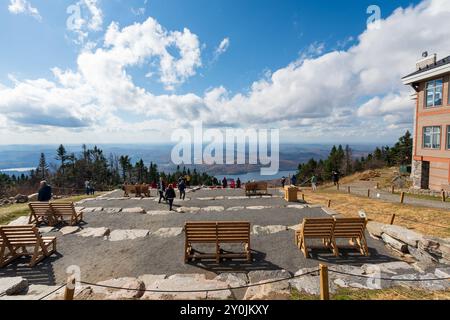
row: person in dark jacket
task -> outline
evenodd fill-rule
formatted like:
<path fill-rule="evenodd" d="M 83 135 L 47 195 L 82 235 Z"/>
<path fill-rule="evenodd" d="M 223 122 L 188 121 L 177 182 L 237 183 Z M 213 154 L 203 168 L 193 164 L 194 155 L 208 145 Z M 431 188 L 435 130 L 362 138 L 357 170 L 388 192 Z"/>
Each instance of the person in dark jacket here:
<path fill-rule="evenodd" d="M 182 179 L 179 184 L 178 187 L 180 194 L 180 199 L 185 200 L 186 192 L 186 184 L 184 180 Z"/>
<path fill-rule="evenodd" d="M 224 177 L 224 179 L 222 181 L 222 186 L 225 190 L 228 186 L 228 182 L 226 177 Z"/>
<path fill-rule="evenodd" d="M 43 202 L 47 202 L 51 200 L 52 196 L 52 190 L 51 186 L 48 185 L 46 181 L 41 181 L 40 186 L 38 193 L 38 201 Z"/>
<path fill-rule="evenodd" d="M 169 210 L 172 211 L 173 204 L 175 197 L 176 199 L 176 194 L 172 184 L 169 184 L 169 185 L 166 191 L 165 196 L 165 197 L 169 204 Z"/>
<path fill-rule="evenodd" d="M 164 181 L 163 181 L 161 177 L 159 180 L 158 187 L 158 191 L 160 196 L 159 201 L 160 204 L 162 199 L 163 200 L 166 201 L 165 195 L 164 194 L 166 190 Z"/>
<path fill-rule="evenodd" d="M 296 175 L 293 175 L 291 178 L 291 185 L 296 186 L 297 182 L 297 178 Z"/>
<path fill-rule="evenodd" d="M 236 188 L 239 189 L 241 188 L 241 181 L 239 177 L 238 178 L 236 182 Z"/>
<path fill-rule="evenodd" d="M 286 177 L 283 176 L 281 180 L 282 187 L 284 190 L 284 188 L 286 184 Z"/>

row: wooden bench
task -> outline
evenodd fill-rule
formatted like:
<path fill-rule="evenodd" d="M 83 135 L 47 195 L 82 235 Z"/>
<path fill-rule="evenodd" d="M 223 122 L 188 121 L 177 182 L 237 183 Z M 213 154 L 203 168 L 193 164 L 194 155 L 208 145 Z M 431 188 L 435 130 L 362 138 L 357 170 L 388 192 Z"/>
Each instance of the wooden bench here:
<path fill-rule="evenodd" d="M 339 251 L 338 247 L 344 247 L 336 244 L 338 239 L 348 239 L 351 248 L 356 248 L 360 251 L 362 255 L 368 256 L 369 252 L 365 235 L 367 219 L 363 218 L 337 218 L 305 218 L 301 225 L 300 230 L 296 231 L 295 238 L 296 245 L 304 254 L 307 259 L 309 256 L 308 247 L 306 243 L 306 239 L 322 239 L 324 246 L 331 249 L 335 256 L 339 256 Z"/>
<path fill-rule="evenodd" d="M 54 217 L 56 217 L 57 221 L 60 222 L 67 223 L 73 226 L 83 221 L 83 213 L 81 212 L 77 212 L 73 203 L 53 202 L 49 204 L 53 212 Z"/>
<path fill-rule="evenodd" d="M 30 202 L 28 206 L 29 206 L 30 211 L 29 224 L 33 224 L 40 225 L 41 223 L 45 223 L 49 225 L 50 226 L 54 226 L 57 222 L 57 218 L 54 214 L 49 202 Z"/>
<path fill-rule="evenodd" d="M 333 233 L 334 240 L 341 239 L 348 239 L 351 247 L 359 250 L 362 255 L 368 256 L 369 252 L 367 243 L 365 233 L 367 222 L 367 218 L 334 218 L 335 221 Z M 336 247 L 336 256 L 339 254 L 338 247 Z"/>
<path fill-rule="evenodd" d="M 295 242 L 299 249 L 303 252 L 305 257 L 308 258 L 309 256 L 309 246 L 306 241 L 309 239 L 318 239 L 322 240 L 324 247 L 332 250 L 336 255 L 336 245 L 333 238 L 333 231 L 335 222 L 333 218 L 305 218 L 302 223 L 299 230 L 296 231 L 295 236 Z"/>
<path fill-rule="evenodd" d="M 23 226 L 0 226 L 0 267 L 3 268 L 17 258 L 24 256 L 31 256 L 31 260 L 28 266 L 33 267 L 42 260 L 56 252 L 56 237 L 42 237 L 35 225 L 25 225 Z M 27 250 L 27 248 L 31 248 L 31 250 Z"/>
<path fill-rule="evenodd" d="M 219 264 L 221 259 L 233 259 L 244 258 L 246 261 L 251 262 L 250 234 L 250 222 L 186 222 L 185 227 L 185 264 L 194 259 L 214 259 Z M 224 252 L 221 247 L 221 244 L 232 244 L 238 243 L 244 245 L 244 252 L 236 253 Z M 200 253 L 193 249 L 193 244 L 215 244 L 215 253 Z"/>
<path fill-rule="evenodd" d="M 268 193 L 268 183 L 266 182 L 253 182 L 245 184 L 245 188 L 246 196 L 250 196 L 267 195 Z"/>

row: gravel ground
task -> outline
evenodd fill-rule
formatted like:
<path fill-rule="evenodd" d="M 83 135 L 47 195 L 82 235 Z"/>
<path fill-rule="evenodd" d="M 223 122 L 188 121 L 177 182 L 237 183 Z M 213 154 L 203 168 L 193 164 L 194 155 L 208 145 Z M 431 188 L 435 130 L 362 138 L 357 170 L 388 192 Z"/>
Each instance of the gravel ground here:
<path fill-rule="evenodd" d="M 200 263 L 184 264 L 183 256 L 184 242 L 184 233 L 174 237 L 162 238 L 151 234 L 144 238 L 114 242 L 101 238 L 84 238 L 75 234 L 63 236 L 60 232 L 56 232 L 58 254 L 46 259 L 33 269 L 28 268 L 26 259 L 20 260 L 0 270 L 0 276 L 25 276 L 31 283 L 52 285 L 64 282 L 66 277 L 66 268 L 73 265 L 80 266 L 82 280 L 96 282 L 117 277 L 138 276 L 145 274 L 204 273 L 212 277 L 221 272 L 246 272 L 254 270 L 266 270 L 285 269 L 293 273 L 301 268 L 317 266 L 320 262 L 353 264 L 357 265 L 390 261 L 394 259 L 381 242 L 368 238 L 371 257 L 361 257 L 359 253 L 343 251 L 344 255 L 337 259 L 328 251 L 315 251 L 316 255 L 311 259 L 305 259 L 302 253 L 295 247 L 293 230 L 286 230 L 277 233 L 262 235 L 252 235 L 251 244 L 255 260 L 252 264 L 237 261 L 218 264 L 204 261 Z M 277 190 L 273 190 L 274 198 L 228 199 L 228 197 L 242 196 L 244 192 L 240 190 L 202 190 L 186 194 L 189 200 L 177 203 L 177 206 L 196 207 L 223 206 L 225 210 L 221 212 L 173 213 L 162 215 L 127 213 L 108 213 L 102 212 L 86 213 L 83 228 L 108 227 L 111 231 L 125 229 L 146 229 L 154 232 L 161 228 L 183 227 L 185 222 L 201 220 L 212 221 L 249 221 L 252 225 L 267 226 L 275 225 L 292 226 L 301 223 L 304 217 L 318 217 L 327 215 L 319 208 L 287 208 L 288 203 L 281 199 Z M 79 205 L 83 207 L 124 208 L 141 207 L 147 210 L 168 210 L 167 204 L 159 204 L 154 198 L 141 200 L 99 200 L 89 201 Z M 200 200 L 199 198 L 225 196 L 224 200 Z M 253 206 L 271 206 L 260 210 L 246 209 Z M 122 191 L 117 191 L 107 197 L 122 197 Z M 247 207 L 238 211 L 225 211 L 232 207 Z"/>

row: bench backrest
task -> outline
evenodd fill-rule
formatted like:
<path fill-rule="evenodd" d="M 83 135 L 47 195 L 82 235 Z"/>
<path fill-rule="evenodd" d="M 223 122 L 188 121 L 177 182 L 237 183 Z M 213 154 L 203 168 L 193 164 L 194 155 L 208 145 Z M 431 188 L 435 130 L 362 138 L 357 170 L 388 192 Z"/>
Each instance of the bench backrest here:
<path fill-rule="evenodd" d="M 32 202 L 28 204 L 30 209 L 35 215 L 40 216 L 51 216 L 53 213 L 49 202 Z"/>
<path fill-rule="evenodd" d="M 186 240 L 191 243 L 216 243 L 214 242 L 223 243 L 250 242 L 250 222 L 186 222 L 185 229 Z"/>
<path fill-rule="evenodd" d="M 250 222 L 217 222 L 217 234 L 219 243 L 230 243 L 243 242 L 248 243 L 250 240 Z"/>
<path fill-rule="evenodd" d="M 302 233 L 305 238 L 332 238 L 334 226 L 335 222 L 333 218 L 304 218 L 302 225 Z"/>
<path fill-rule="evenodd" d="M 335 238 L 361 238 L 364 234 L 367 222 L 367 219 L 363 218 L 335 218 L 335 222 L 334 229 L 333 233 Z"/>
<path fill-rule="evenodd" d="M 42 243 L 41 237 L 37 228 L 33 225 L 25 225 L 21 226 L 0 226 L 0 235 L 4 242 L 8 245 L 16 246 L 21 245 L 34 245 Z"/>
<path fill-rule="evenodd" d="M 50 204 L 51 209 L 53 210 L 54 214 L 58 215 L 67 216 L 71 216 L 75 213 L 76 215 L 74 204 L 72 203 L 66 203 L 54 202 Z"/>
<path fill-rule="evenodd" d="M 217 238 L 217 222 L 186 222 L 185 227 L 185 234 L 187 242 L 194 243 L 207 243 L 216 242 Z"/>
<path fill-rule="evenodd" d="M 246 191 L 257 190 L 267 190 L 268 186 L 268 183 L 266 182 L 253 182 L 245 184 L 245 187 Z"/>

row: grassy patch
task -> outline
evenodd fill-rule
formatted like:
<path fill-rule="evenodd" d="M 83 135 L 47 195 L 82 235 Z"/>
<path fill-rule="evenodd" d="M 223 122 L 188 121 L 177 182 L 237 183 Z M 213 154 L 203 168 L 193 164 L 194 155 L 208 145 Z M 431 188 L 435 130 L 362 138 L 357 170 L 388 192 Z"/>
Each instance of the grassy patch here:
<path fill-rule="evenodd" d="M 0 208 L 0 225 L 5 225 L 19 217 L 29 215 L 30 213 L 28 206 L 28 204 L 14 204 Z M 56 201 L 62 202 L 76 202 L 85 199 L 94 197 L 93 196 L 83 195 L 74 196 L 58 200 Z M 98 196 L 102 194 L 102 193 L 95 195 Z"/>
<path fill-rule="evenodd" d="M 335 293 L 330 296 L 330 300 L 450 300 L 450 291 L 434 292 L 396 287 L 398 288 L 393 288 L 381 290 L 374 290 L 354 289 L 340 288 Z M 293 289 L 291 292 L 291 300 L 318 300 L 319 296 L 305 294 Z"/>

